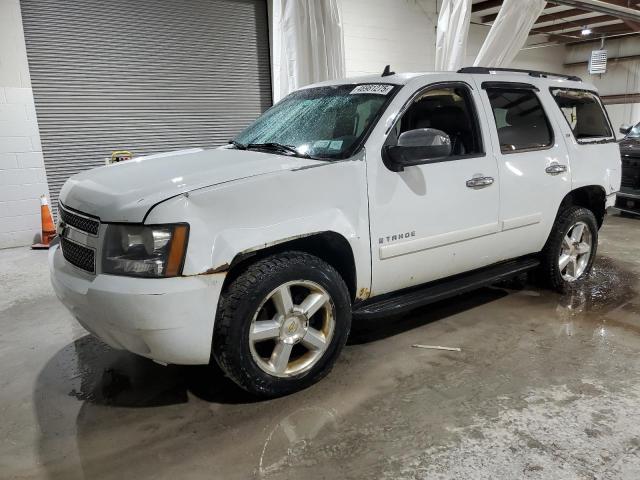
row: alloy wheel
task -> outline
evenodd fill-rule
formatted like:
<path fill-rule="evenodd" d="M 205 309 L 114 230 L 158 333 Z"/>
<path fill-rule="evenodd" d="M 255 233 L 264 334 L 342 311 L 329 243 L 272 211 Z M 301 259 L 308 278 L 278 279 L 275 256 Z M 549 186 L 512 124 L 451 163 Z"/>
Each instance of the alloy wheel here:
<path fill-rule="evenodd" d="M 590 260 L 592 248 L 592 235 L 590 230 L 586 223 L 579 221 L 572 226 L 562 240 L 562 244 L 558 261 L 559 270 L 563 279 L 568 282 L 572 282 L 576 280 L 585 272 Z"/>
<path fill-rule="evenodd" d="M 258 367 L 270 375 L 281 377 L 291 377 L 308 371 L 321 359 L 329 346 L 335 329 L 335 307 L 331 298 L 327 291 L 317 283 L 306 280 L 298 280 L 282 284 L 267 295 L 258 308 L 252 320 L 249 332 L 249 341 L 251 354 Z"/>

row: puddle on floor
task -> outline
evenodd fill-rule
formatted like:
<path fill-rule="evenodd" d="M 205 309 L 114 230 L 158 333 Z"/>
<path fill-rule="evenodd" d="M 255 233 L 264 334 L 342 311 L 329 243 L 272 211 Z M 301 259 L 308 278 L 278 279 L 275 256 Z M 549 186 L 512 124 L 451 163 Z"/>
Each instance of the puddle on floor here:
<path fill-rule="evenodd" d="M 601 313 L 618 308 L 634 299 L 636 295 L 633 285 L 637 279 L 635 274 L 624 269 L 610 258 L 599 256 L 596 261 L 588 277 L 559 298 L 559 306 L 579 312 Z"/>
<path fill-rule="evenodd" d="M 640 307 L 637 303 L 637 295 L 634 288 L 637 278 L 635 274 L 626 270 L 610 258 L 604 257 L 598 257 L 590 275 L 581 283 L 559 298 L 556 310 L 558 317 L 564 320 L 568 331 L 572 331 L 575 326 L 574 321 L 587 322 L 594 324 L 593 340 L 598 343 L 607 342 L 611 332 L 611 328 L 618 328 L 633 334 L 640 334 L 640 321 L 638 315 Z"/>

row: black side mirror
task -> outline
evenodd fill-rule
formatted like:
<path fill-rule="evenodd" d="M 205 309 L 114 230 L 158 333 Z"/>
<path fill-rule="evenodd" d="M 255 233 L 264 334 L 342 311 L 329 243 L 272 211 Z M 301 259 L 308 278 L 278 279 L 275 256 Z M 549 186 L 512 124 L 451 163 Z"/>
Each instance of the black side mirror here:
<path fill-rule="evenodd" d="M 626 135 L 632 130 L 633 126 L 629 125 L 622 125 L 619 130 L 620 133 L 624 135 Z"/>
<path fill-rule="evenodd" d="M 431 161 L 449 156 L 452 150 L 451 141 L 448 135 L 443 131 L 431 128 L 424 128 L 407 131 L 401 134 L 397 141 L 397 145 L 388 145 L 383 148 L 383 154 L 390 167 L 395 171 L 402 171 L 404 167 L 422 164 Z"/>

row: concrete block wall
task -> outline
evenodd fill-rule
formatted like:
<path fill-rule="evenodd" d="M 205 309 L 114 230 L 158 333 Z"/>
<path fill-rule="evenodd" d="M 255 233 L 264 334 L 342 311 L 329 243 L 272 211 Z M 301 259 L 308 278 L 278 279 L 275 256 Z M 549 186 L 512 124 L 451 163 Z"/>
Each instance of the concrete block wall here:
<path fill-rule="evenodd" d="M 635 125 L 640 122 L 640 103 L 628 103 L 626 104 L 612 104 L 606 105 L 606 108 L 615 133 L 618 139 L 625 137 L 619 130 L 621 126 Z"/>
<path fill-rule="evenodd" d="M 568 65 L 567 71 L 583 78 L 597 87 L 601 95 L 640 94 L 640 62 L 637 58 L 640 53 L 640 41 L 635 37 L 622 37 L 606 40 L 603 48 L 608 51 L 608 58 L 607 73 L 598 75 L 589 75 L 586 63 Z M 606 106 L 611 122 L 619 138 L 623 136 L 617 131 L 622 124 L 635 124 L 640 122 L 640 103 L 626 103 L 624 104 L 610 104 Z M 592 42 L 573 47 L 567 56 L 567 63 L 582 62 L 587 62 L 592 50 L 600 49 L 600 42 Z M 620 57 L 624 59 L 620 61 L 615 59 Z"/>
<path fill-rule="evenodd" d="M 341 0 L 345 48 L 345 59 L 347 76 L 354 76 L 381 73 L 387 64 L 391 64 L 392 70 L 400 72 L 418 72 L 433 69 L 435 62 L 435 47 L 436 35 L 435 26 L 437 22 L 436 1 L 430 0 Z"/>
<path fill-rule="evenodd" d="M 417 72 L 433 70 L 435 63 L 436 28 L 438 13 L 435 0 L 341 0 L 344 34 L 347 77 L 351 76 L 381 73 L 386 64 L 391 64 L 393 70 L 400 72 Z M 513 68 L 526 68 L 563 73 L 566 50 L 564 46 L 546 48 L 521 50 L 513 63 Z M 475 24 L 470 26 L 467 47 L 466 65 L 472 65 L 490 28 L 485 26 Z M 438 0 L 438 6 L 442 3 Z"/>
<path fill-rule="evenodd" d="M 40 220 L 40 195 L 48 193 L 41 145 L 30 80 L 19 4 L 19 0 L 0 0 L 0 248 L 4 248 L 28 245 L 39 238 L 41 225 Z"/>

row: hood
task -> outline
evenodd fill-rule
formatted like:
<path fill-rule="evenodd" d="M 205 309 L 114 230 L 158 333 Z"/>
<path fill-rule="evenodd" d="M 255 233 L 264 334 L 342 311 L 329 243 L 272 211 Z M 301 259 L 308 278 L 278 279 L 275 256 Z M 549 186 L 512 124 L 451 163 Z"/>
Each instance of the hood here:
<path fill-rule="evenodd" d="M 317 164 L 317 160 L 260 152 L 220 148 L 208 150 L 187 150 L 129 160 L 124 162 L 90 170 L 71 177 L 63 186 L 59 198 L 63 205 L 100 218 L 103 222 L 142 222 L 148 211 L 155 205 L 167 199 L 196 189 L 265 174 L 290 170 Z"/>

